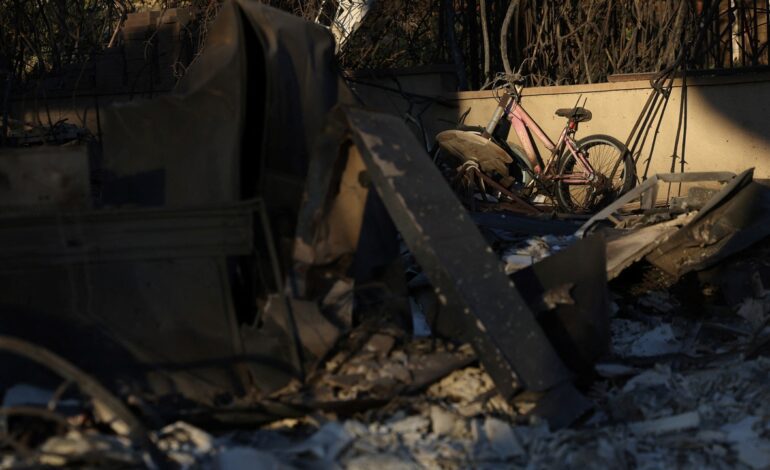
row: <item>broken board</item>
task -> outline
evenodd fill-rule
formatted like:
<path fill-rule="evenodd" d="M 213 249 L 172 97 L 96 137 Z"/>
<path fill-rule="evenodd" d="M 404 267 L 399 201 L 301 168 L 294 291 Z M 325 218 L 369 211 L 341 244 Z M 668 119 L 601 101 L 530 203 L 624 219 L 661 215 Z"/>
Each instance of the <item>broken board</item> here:
<path fill-rule="evenodd" d="M 577 418 L 588 405 L 588 401 L 572 385 L 573 374 L 565 365 L 551 344 L 532 311 L 514 285 L 504 273 L 503 267 L 437 169 L 401 119 L 395 116 L 352 108 L 344 110 L 353 135 L 353 140 L 359 149 L 373 184 L 405 241 L 429 278 L 443 307 L 452 312 L 458 323 L 469 332 L 468 337 L 481 361 L 503 396 L 510 399 L 524 386 L 528 390 L 558 394 L 561 406 L 556 409 L 550 408 L 546 419 L 563 424 Z"/>

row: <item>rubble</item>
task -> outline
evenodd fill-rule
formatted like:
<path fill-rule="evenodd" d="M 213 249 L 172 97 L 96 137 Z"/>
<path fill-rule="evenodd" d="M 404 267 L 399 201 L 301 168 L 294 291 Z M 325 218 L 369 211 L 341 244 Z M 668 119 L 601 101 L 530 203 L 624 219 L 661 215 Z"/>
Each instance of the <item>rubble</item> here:
<path fill-rule="evenodd" d="M 590 418 L 575 429 L 549 430 L 545 423 L 526 418 L 526 405 L 511 406 L 497 392 L 493 381 L 481 366 L 471 365 L 457 369 L 428 387 L 424 393 L 400 395 L 391 404 L 331 420 L 318 416 L 287 420 L 256 430 L 212 434 L 185 423 L 176 423 L 159 430 L 155 438 L 159 448 L 171 460 L 186 466 L 206 465 L 235 468 L 256 457 L 268 468 L 293 468 L 297 465 L 338 465 L 346 469 L 370 465 L 415 468 L 455 468 L 501 464 L 539 467 L 604 462 L 609 465 L 652 466 L 681 464 L 712 467 L 762 467 L 769 443 L 765 433 L 770 411 L 767 407 L 769 360 L 763 357 L 752 359 L 711 353 L 731 345 L 709 335 L 699 335 L 689 353 L 701 361 L 685 361 L 657 350 L 656 366 L 627 367 L 596 383 L 590 395 L 596 407 Z M 674 331 L 671 314 L 651 309 L 636 313 L 639 304 L 632 299 L 621 302 L 620 310 L 611 321 L 613 328 L 628 323 L 627 315 L 635 316 L 639 325 L 632 337 L 643 337 L 649 323 L 659 322 L 663 330 Z M 364 357 L 423 358 L 406 340 L 391 342 L 384 333 L 378 333 L 360 349 Z M 122 442 L 111 455 L 118 462 L 131 462 L 132 454 Z M 67 434 L 71 448 L 89 449 L 81 434 Z M 613 334 L 613 351 L 627 338 L 628 334 Z M 730 347 L 741 348 L 749 338 L 745 336 Z M 87 442 L 102 442 L 100 436 Z M 56 439 L 50 445 L 63 445 Z M 627 356 L 633 362 L 632 349 Z"/>
<path fill-rule="evenodd" d="M 565 248 L 573 243 L 578 239 L 571 235 L 562 236 L 544 235 L 530 238 L 518 243 L 509 245 L 502 254 L 502 259 L 505 263 L 505 272 L 509 275 L 525 267 L 530 266 Z"/>
<path fill-rule="evenodd" d="M 116 106 L 107 110 L 107 159 L 97 172 L 82 152 L 71 171 L 76 189 L 25 187 L 17 177 L 0 205 L 15 209 L 0 216 L 0 274 L 2 285 L 0 468 L 49 466 L 222 468 L 319 468 L 616 467 L 766 467 L 770 459 L 770 299 L 767 279 L 770 191 L 747 172 L 657 174 L 590 217 L 506 206 L 465 208 L 402 118 L 359 107 L 331 66 L 333 45 L 326 31 L 253 2 L 226 2 L 205 53 L 173 93 L 150 103 Z M 148 136 L 190 127 L 192 136 L 182 143 L 130 138 L 139 128 Z M 684 184 L 687 196 L 659 199 L 659 185 Z M 447 144 L 461 155 L 470 144 L 482 156 L 485 143 L 474 138 Z M 509 178 L 499 154 L 468 174 L 491 168 Z M 268 125 L 254 103 L 293 122 Z M 87 173 L 103 175 L 98 198 Z M 263 134 L 254 140 L 245 130 L 259 127 Z M 317 77 L 312 86 L 299 77 Z"/>

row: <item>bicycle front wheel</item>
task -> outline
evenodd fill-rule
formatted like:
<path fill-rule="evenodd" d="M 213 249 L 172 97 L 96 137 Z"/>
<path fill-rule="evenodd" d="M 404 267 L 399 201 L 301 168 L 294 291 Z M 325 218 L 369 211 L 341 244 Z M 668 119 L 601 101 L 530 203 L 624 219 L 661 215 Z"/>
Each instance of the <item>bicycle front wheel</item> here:
<path fill-rule="evenodd" d="M 508 165 L 509 176 L 513 177 L 515 183 L 522 187 L 526 186 L 532 179 L 533 171 L 533 167 L 526 156 L 526 152 L 518 145 L 509 143 L 505 139 L 497 137 L 493 135 L 491 138 L 493 142 L 504 150 L 514 161 Z M 485 127 L 479 126 L 459 125 L 457 130 L 474 133 L 481 136 Z M 432 155 L 434 163 L 438 160 L 441 150 L 437 144 L 436 149 Z"/>
<path fill-rule="evenodd" d="M 619 141 L 611 136 L 601 135 L 593 135 L 584 138 L 577 142 L 578 149 L 586 158 L 595 172 L 594 181 L 579 183 L 574 182 L 587 177 L 587 172 L 583 165 L 577 161 L 574 155 L 568 151 L 562 156 L 559 168 L 559 179 L 557 187 L 557 195 L 559 204 L 564 211 L 578 213 L 589 213 L 597 211 L 610 203 L 634 187 L 636 180 L 634 161 L 626 147 Z"/>

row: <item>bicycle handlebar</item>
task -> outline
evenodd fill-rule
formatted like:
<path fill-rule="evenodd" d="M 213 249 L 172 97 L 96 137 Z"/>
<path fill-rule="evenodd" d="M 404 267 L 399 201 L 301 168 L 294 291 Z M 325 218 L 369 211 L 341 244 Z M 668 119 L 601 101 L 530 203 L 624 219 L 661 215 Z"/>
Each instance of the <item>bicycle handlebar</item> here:
<path fill-rule="evenodd" d="M 521 74 L 517 73 L 505 74 L 507 73 L 498 73 L 495 77 L 493 81 L 494 88 L 503 88 L 509 86 L 523 86 L 525 82 L 524 78 Z"/>
<path fill-rule="evenodd" d="M 525 81 L 524 77 L 518 73 L 513 73 L 509 74 L 503 73 L 497 73 L 493 82 L 493 88 L 499 90 L 504 89 L 508 95 L 515 97 L 513 99 L 518 99 L 520 95 L 520 92 L 524 85 Z"/>
<path fill-rule="evenodd" d="M 508 83 L 514 85 L 524 85 L 525 81 L 524 77 L 521 74 L 517 73 L 514 73 L 510 74 L 504 74 L 504 80 Z"/>

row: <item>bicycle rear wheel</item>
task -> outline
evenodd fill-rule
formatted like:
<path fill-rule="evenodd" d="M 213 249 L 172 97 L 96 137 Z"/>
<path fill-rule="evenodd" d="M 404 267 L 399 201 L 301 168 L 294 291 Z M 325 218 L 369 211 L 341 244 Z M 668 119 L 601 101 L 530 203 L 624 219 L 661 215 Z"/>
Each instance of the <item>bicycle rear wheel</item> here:
<path fill-rule="evenodd" d="M 578 149 L 585 155 L 597 175 L 596 180 L 589 183 L 575 184 L 564 182 L 564 178 L 574 174 L 575 178 L 585 174 L 583 166 L 578 163 L 574 155 L 568 151 L 561 158 L 557 191 L 558 203 L 564 211 L 578 213 L 589 213 L 594 212 L 604 207 L 635 186 L 636 178 L 634 161 L 627 149 L 621 142 L 611 136 L 603 135 L 591 135 L 577 142 Z"/>

